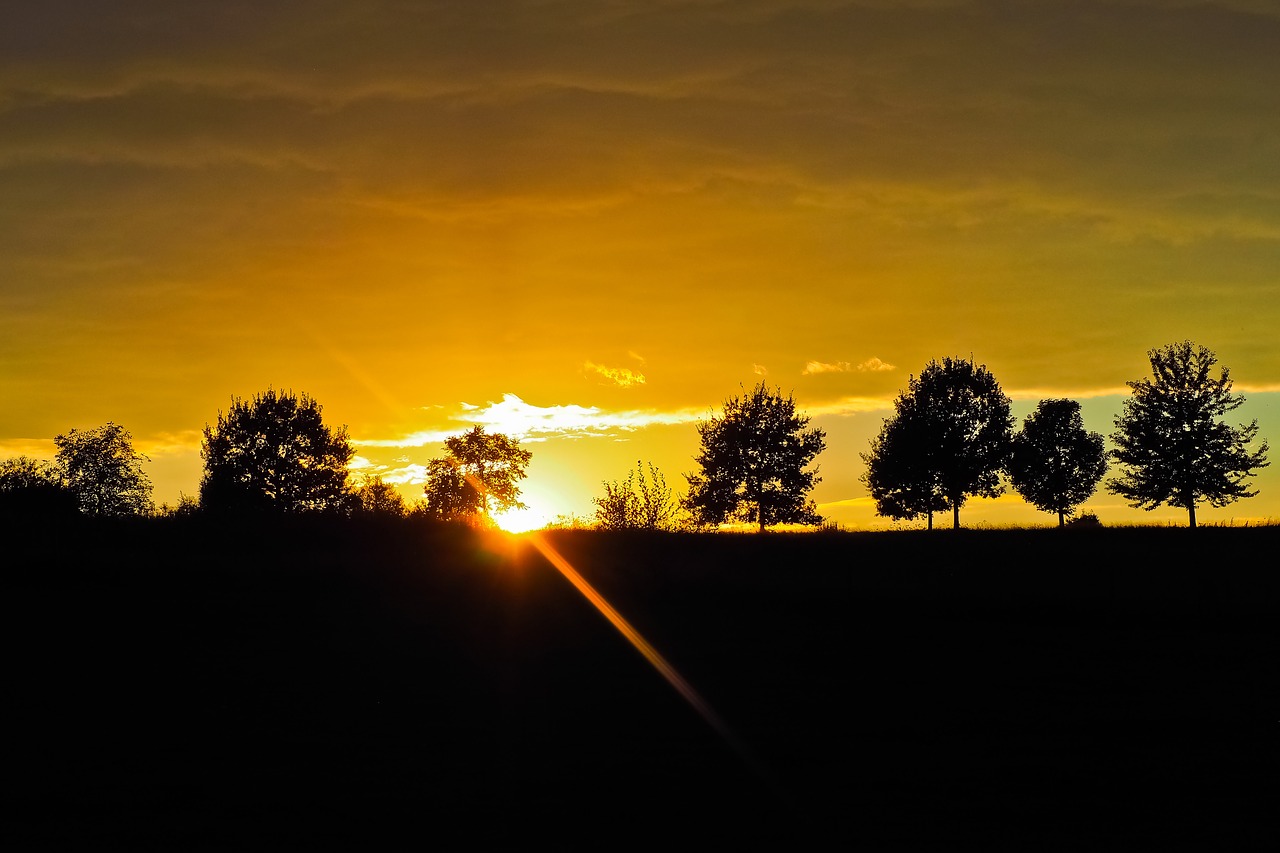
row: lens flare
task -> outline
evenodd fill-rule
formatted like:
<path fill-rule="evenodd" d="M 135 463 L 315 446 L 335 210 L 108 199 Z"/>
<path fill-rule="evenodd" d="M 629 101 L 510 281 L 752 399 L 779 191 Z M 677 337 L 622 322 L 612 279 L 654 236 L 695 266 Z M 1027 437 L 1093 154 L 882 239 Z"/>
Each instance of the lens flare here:
<path fill-rule="evenodd" d="M 763 773 L 757 763 L 714 710 L 662 655 L 560 554 L 541 532 L 533 532 L 527 535 L 528 540 L 548 562 L 566 578 L 624 637 L 738 754 L 750 768 L 763 777 Z"/>

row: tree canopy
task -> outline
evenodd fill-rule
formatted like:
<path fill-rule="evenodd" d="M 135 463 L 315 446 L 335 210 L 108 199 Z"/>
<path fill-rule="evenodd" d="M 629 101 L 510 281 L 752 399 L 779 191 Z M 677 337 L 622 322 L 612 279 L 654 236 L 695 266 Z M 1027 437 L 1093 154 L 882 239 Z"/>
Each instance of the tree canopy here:
<path fill-rule="evenodd" d="M 785 397 L 762 382 L 749 392 L 727 399 L 722 414 L 697 424 L 702 446 L 695 460 L 700 470 L 686 475 L 690 489 L 683 502 L 695 523 L 714 525 L 733 520 L 756 524 L 760 531 L 776 523 L 815 525 L 822 521 L 808 495 L 819 481 L 818 469 L 807 467 L 825 447 L 825 431 L 808 425 L 810 418 L 797 413 L 793 396 Z"/>
<path fill-rule="evenodd" d="M 54 438 L 57 465 L 63 482 L 76 496 L 81 512 L 94 517 L 112 517 L 149 514 L 152 509 L 152 484 L 141 466 L 150 459 L 134 449 L 129 431 L 111 421 L 102 426 L 87 430 L 71 430 Z"/>
<path fill-rule="evenodd" d="M 431 460 L 427 466 L 427 481 L 424 487 L 427 515 L 438 520 L 466 520 L 492 524 L 492 512 L 521 508 L 519 481 L 526 477 L 526 468 L 533 454 L 521 448 L 518 441 L 500 433 L 487 433 L 482 426 L 476 426 L 465 433 L 445 439 L 447 456 Z"/>
<path fill-rule="evenodd" d="M 1246 480 L 1266 465 L 1267 441 L 1262 441 L 1256 449 L 1249 449 L 1258 434 L 1257 421 L 1234 428 L 1221 419 L 1244 402 L 1244 396 L 1232 394 L 1232 383 L 1226 366 L 1213 375 L 1217 357 L 1210 349 L 1184 341 L 1148 351 L 1153 376 L 1127 383 L 1132 392 L 1115 421 L 1116 429 L 1111 438 L 1116 447 L 1113 456 L 1123 467 L 1121 475 L 1107 484 L 1110 491 L 1128 500 L 1133 507 L 1151 510 L 1163 504 L 1187 509 L 1190 527 L 1196 527 L 1196 506 L 1201 500 L 1217 508 L 1258 493 L 1249 489 Z"/>
<path fill-rule="evenodd" d="M 1040 511 L 1056 513 L 1060 527 L 1064 526 L 1066 518 L 1074 513 L 1074 509 L 1092 496 L 1107 469 L 1107 455 L 1102 434 L 1085 430 L 1079 402 L 1068 399 L 1040 400 L 1036 410 L 1025 418 L 1022 429 L 1014 436 L 1009 466 L 1010 479 L 1015 490 Z"/>
<path fill-rule="evenodd" d="M 320 403 L 307 395 L 271 390 L 255 395 L 251 402 L 234 397 L 227 413 L 219 412 L 216 425 L 205 425 L 202 451 L 205 467 L 200 487 L 200 507 L 213 512 L 275 512 L 291 514 L 309 512 L 348 512 L 354 503 L 346 469 L 354 454 L 345 426 L 334 429 L 324 425 Z"/>
<path fill-rule="evenodd" d="M 969 496 L 996 497 L 1004 491 L 1001 476 L 1010 452 L 1013 422 L 1011 403 L 985 365 L 977 365 L 971 360 L 947 358 L 931 361 L 895 400 L 895 414 L 886 420 L 869 453 L 862 455 L 869 468 L 864 478 L 881 513 L 895 518 L 914 518 L 925 514 L 932 528 L 932 513 L 940 508 L 951 507 L 954 528 L 959 528 L 959 510 Z"/>

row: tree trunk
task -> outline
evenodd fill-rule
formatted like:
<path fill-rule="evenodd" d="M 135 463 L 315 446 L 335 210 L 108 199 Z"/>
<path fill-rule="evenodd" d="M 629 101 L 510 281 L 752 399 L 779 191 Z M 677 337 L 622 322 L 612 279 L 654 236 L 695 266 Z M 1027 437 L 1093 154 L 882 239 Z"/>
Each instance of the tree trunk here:
<path fill-rule="evenodd" d="M 1189 521 L 1189 529 L 1195 529 L 1197 525 L 1196 518 L 1195 502 L 1193 500 L 1188 503 Z"/>
<path fill-rule="evenodd" d="M 1065 515 L 1063 510 L 1059 508 L 1058 512 L 1059 526 L 1061 528 L 1065 527 Z"/>
<path fill-rule="evenodd" d="M 927 512 L 927 530 L 931 531 L 933 528 L 933 510 L 929 509 Z"/>
<path fill-rule="evenodd" d="M 960 530 L 959 513 L 959 502 L 952 500 L 953 524 L 953 530 Z"/>

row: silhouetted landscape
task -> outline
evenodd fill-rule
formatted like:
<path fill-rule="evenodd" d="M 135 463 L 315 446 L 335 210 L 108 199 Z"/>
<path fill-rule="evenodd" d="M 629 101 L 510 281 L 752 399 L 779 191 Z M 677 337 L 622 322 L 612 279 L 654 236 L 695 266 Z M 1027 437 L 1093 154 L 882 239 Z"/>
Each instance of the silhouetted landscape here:
<path fill-rule="evenodd" d="M 6 566 L 11 654 L 9 774 L 15 849 L 237 849 L 335 842 L 357 849 L 468 848 L 540 838 L 559 848 L 747 842 L 759 847 L 951 848 L 965 842 L 1038 849 L 1129 848 L 1172 837 L 1219 846 L 1267 831 L 1274 787 L 1275 632 L 1280 581 L 1270 565 L 1280 528 L 1129 528 L 745 535 L 570 531 L 540 533 L 658 649 L 722 718 L 734 742 L 725 741 L 525 539 L 412 519 L 279 518 L 232 525 L 198 516 L 10 528 Z"/>

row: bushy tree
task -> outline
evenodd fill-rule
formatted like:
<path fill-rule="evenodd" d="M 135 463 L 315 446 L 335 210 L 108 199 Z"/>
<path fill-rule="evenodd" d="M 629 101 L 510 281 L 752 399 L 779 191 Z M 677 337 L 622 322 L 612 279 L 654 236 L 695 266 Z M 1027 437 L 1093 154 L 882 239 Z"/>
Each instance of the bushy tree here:
<path fill-rule="evenodd" d="M 1110 436 L 1116 447 L 1113 456 L 1123 467 L 1122 475 L 1108 483 L 1109 490 L 1129 501 L 1133 507 L 1151 510 L 1163 504 L 1187 509 L 1190 527 L 1196 527 L 1196 506 L 1201 500 L 1216 508 L 1258 494 L 1248 488 L 1245 480 L 1266 464 L 1267 441 L 1262 441 L 1256 449 L 1249 449 L 1258 434 L 1257 421 L 1234 428 L 1220 420 L 1244 402 L 1244 396 L 1233 394 L 1228 368 L 1222 367 L 1215 378 L 1216 355 L 1207 348 L 1185 341 L 1148 351 L 1153 376 L 1126 383 L 1133 392 L 1115 421 L 1116 431 Z"/>
<path fill-rule="evenodd" d="M 0 460 L 0 518 L 7 519 L 19 518 L 23 519 L 72 516 L 78 512 L 79 504 L 77 497 L 64 483 L 60 469 L 55 463 L 23 456 Z"/>
<path fill-rule="evenodd" d="M 647 476 L 641 464 L 638 460 L 635 469 L 622 481 L 604 482 L 605 495 L 594 498 L 596 526 L 601 529 L 629 529 L 670 530 L 676 528 L 679 505 L 661 472 L 650 462 Z"/>
<path fill-rule="evenodd" d="M 63 482 L 76 496 L 81 512 L 96 517 L 113 517 L 150 514 L 152 507 L 152 484 L 141 466 L 150 459 L 133 448 L 131 433 L 119 425 L 109 422 L 102 426 L 87 430 L 71 430 L 54 438 L 57 465 Z"/>
<path fill-rule="evenodd" d="M 476 426 L 465 433 L 445 439 L 448 456 L 431 460 L 427 466 L 427 481 L 424 487 L 427 515 L 440 520 L 468 520 L 487 525 L 492 524 L 492 512 L 526 507 L 519 501 L 520 489 L 517 483 L 526 477 L 526 468 L 533 454 L 521 448 L 518 441 L 500 433 L 487 433 L 482 426 Z"/>
<path fill-rule="evenodd" d="M 928 421 L 923 417 L 914 397 L 901 394 L 895 401 L 895 414 L 884 421 L 881 432 L 872 439 L 869 452 L 860 455 L 867 467 L 861 478 L 875 501 L 877 514 L 897 520 L 913 520 L 924 515 L 929 530 L 933 529 L 933 514 L 947 508 L 947 501 L 941 490 L 940 478 L 932 457 L 934 452 Z"/>
<path fill-rule="evenodd" d="M 227 413 L 219 412 L 216 425 L 205 425 L 202 452 L 205 468 L 200 487 L 200 505 L 212 512 L 272 512 L 292 514 L 311 512 L 348 512 L 354 503 L 346 469 L 354 453 L 344 426 L 334 430 L 324 424 L 321 405 L 308 395 L 270 390 L 256 395 L 250 402 L 235 397 Z"/>
<path fill-rule="evenodd" d="M 1010 401 L 985 365 L 977 365 L 971 360 L 947 358 L 931 361 L 895 400 L 895 415 L 886 420 L 869 453 L 863 456 L 869 468 L 865 478 L 879 509 L 892 517 L 911 518 L 926 514 L 932 528 L 932 513 L 941 506 L 952 509 L 953 527 L 959 529 L 959 510 L 969 496 L 996 497 L 1004 491 L 1001 476 L 1009 455 L 1014 421 Z"/>
<path fill-rule="evenodd" d="M 793 397 L 770 389 L 762 382 L 749 392 L 726 400 L 722 415 L 697 424 L 702 447 L 695 458 L 700 470 L 686 475 L 690 489 L 683 501 L 695 524 L 714 525 L 733 520 L 756 524 L 761 532 L 768 526 L 784 523 L 814 525 L 822 521 L 808 495 L 820 480 L 817 467 L 809 471 L 808 466 L 825 447 L 825 434 L 821 429 L 808 427 L 809 417 L 797 413 Z"/>
<path fill-rule="evenodd" d="M 1107 455 L 1102 434 L 1085 430 L 1079 402 L 1068 399 L 1040 400 L 1036 410 L 1025 418 L 1022 428 L 1014 437 L 1009 465 L 1010 480 L 1015 490 L 1040 511 L 1057 513 L 1059 527 L 1065 526 L 1066 518 L 1074 514 L 1075 508 L 1090 498 L 1107 470 Z"/>

